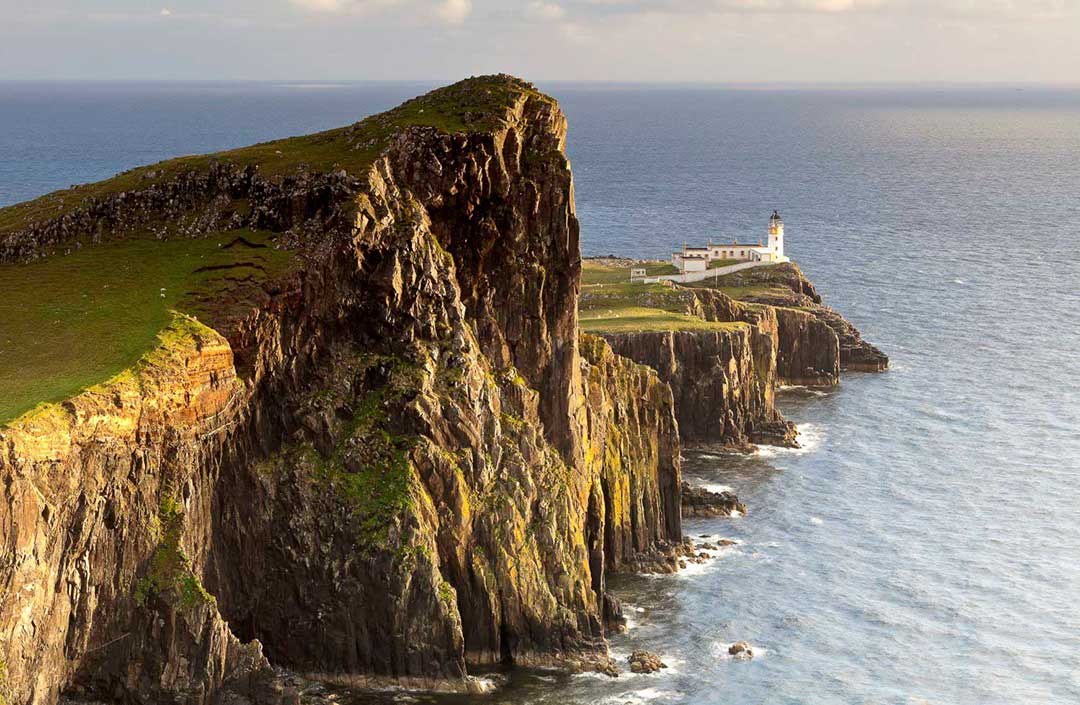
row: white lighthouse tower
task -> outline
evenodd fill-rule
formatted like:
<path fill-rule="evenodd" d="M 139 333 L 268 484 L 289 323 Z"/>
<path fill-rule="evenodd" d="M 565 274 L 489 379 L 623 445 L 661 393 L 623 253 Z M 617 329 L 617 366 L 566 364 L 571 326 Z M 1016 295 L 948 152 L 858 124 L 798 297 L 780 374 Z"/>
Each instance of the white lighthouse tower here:
<path fill-rule="evenodd" d="M 784 257 L 784 227 L 783 222 L 777 210 L 774 211 L 769 221 L 768 232 L 768 248 L 771 252 L 775 261 L 787 261 Z"/>

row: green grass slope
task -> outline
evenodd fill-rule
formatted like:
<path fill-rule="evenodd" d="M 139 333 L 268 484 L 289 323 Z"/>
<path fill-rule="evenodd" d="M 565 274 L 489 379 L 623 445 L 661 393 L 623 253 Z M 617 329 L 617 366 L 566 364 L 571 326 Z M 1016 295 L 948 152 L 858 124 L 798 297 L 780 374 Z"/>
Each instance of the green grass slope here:
<path fill-rule="evenodd" d="M 629 278 L 630 266 L 616 265 L 584 260 L 582 267 L 582 291 L 579 303 L 579 325 L 585 332 L 600 333 L 687 330 L 731 330 L 747 325 L 742 323 L 718 322 L 707 321 L 689 312 L 691 295 L 664 284 L 630 283 Z M 654 264 L 645 266 L 649 275 L 656 276 L 657 270 L 670 265 Z"/>
<path fill-rule="evenodd" d="M 221 314 L 222 301 L 243 307 L 246 286 L 285 273 L 293 254 L 272 248 L 272 233 L 236 231 L 201 238 L 160 242 L 147 237 L 80 249 L 69 256 L 49 258 L 28 264 L 0 264 L 0 427 L 41 402 L 60 401 L 109 378 L 134 364 L 154 344 L 159 331 L 169 323 L 172 309 L 208 319 Z"/>

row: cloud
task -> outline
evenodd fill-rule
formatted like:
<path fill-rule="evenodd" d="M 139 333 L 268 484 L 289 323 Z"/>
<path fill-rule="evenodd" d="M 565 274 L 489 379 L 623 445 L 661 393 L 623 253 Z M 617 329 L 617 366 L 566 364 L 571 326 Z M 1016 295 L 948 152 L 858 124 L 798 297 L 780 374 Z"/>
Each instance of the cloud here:
<path fill-rule="evenodd" d="M 940 17 L 969 17 L 1034 19 L 1075 14 L 1073 0 L 562 0 L 585 15 L 642 14 L 706 15 L 713 14 L 775 14 L 784 15 L 807 14 L 886 14 L 925 18 Z"/>
<path fill-rule="evenodd" d="M 527 14 L 531 17 L 535 19 L 551 21 L 563 19 L 566 15 L 566 9 L 558 4 L 541 0 L 534 0 L 527 6 Z"/>
<path fill-rule="evenodd" d="M 364 15 L 372 12 L 400 6 L 404 9 L 411 9 L 416 14 L 431 16 L 428 12 L 444 22 L 451 24 L 461 24 L 472 12 L 472 0 L 290 0 L 291 4 L 297 8 L 315 13 L 330 14 Z"/>
<path fill-rule="evenodd" d="M 291 0 L 292 4 L 302 9 L 306 9 L 321 12 L 336 12 L 342 10 L 348 3 L 343 0 Z"/>
<path fill-rule="evenodd" d="M 445 0 L 436 8 L 436 14 L 444 21 L 451 24 L 462 24 L 472 12 L 472 0 Z"/>

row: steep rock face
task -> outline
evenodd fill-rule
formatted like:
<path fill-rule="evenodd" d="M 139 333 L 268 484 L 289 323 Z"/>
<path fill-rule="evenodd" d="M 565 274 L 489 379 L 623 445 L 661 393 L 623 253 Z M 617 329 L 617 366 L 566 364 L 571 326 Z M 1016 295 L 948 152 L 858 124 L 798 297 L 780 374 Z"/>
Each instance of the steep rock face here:
<path fill-rule="evenodd" d="M 230 348 L 220 335 L 188 319 L 179 319 L 166 332 L 162 345 L 142 368 L 58 406 L 48 406 L 0 433 L 0 585 L 0 646 L 7 669 L 5 698 L 12 703 L 52 703 L 67 684 L 80 679 L 112 696 L 137 690 L 151 698 L 183 692 L 189 702 L 207 702 L 227 681 L 267 670 L 257 644 L 242 647 L 199 587 L 188 560 L 192 547 L 204 539 L 217 475 L 214 462 L 244 406 L 248 390 L 235 376 Z M 160 512 L 161 501 L 169 501 L 168 523 Z"/>
<path fill-rule="evenodd" d="M 653 368 L 671 385 L 681 436 L 685 441 L 718 442 L 737 448 L 747 448 L 752 443 L 794 444 L 796 432 L 793 425 L 786 421 L 775 407 L 776 365 L 775 318 L 765 313 L 765 321 L 773 329 L 767 332 L 757 325 L 739 323 L 722 330 L 626 333 L 605 334 L 605 338 L 616 353 Z"/>
<path fill-rule="evenodd" d="M 778 306 L 775 310 L 777 322 L 778 344 L 777 365 L 780 385 L 831 386 L 839 383 L 841 353 L 839 340 L 833 329 L 810 312 Z"/>
<path fill-rule="evenodd" d="M 269 288 L 260 307 L 218 325 L 224 336 L 187 318 L 134 373 L 17 421 L 0 434 L 0 656 L 7 668 L 4 697 L 14 704 L 51 704 L 64 689 L 127 702 L 215 703 L 228 689 L 263 702 L 279 697 L 261 648 L 275 665 L 358 684 L 400 683 L 464 689 L 470 664 L 571 664 L 604 658 L 604 618 L 618 610 L 604 590 L 604 573 L 643 553 L 670 551 L 679 541 L 679 444 L 670 392 L 655 374 L 593 343 L 587 360 L 579 357 L 576 318 L 579 258 L 571 174 L 562 150 L 566 122 L 553 102 L 509 78 L 481 88 L 513 95 L 495 129 L 450 135 L 426 127 L 401 131 L 367 174 L 299 177 L 269 187 L 256 174 L 238 191 L 288 195 L 257 208 L 263 223 L 285 228 L 306 263 L 293 278 Z M 102 207 L 118 221 L 141 218 L 126 202 L 157 208 L 170 195 L 124 195 L 8 239 L 8 256 L 26 258 L 96 228 Z M 192 190 L 196 210 L 219 198 L 218 185 Z"/>
<path fill-rule="evenodd" d="M 598 478 L 600 485 L 593 498 L 604 507 L 589 507 L 598 524 L 591 533 L 594 540 L 602 541 L 606 568 L 617 571 L 624 570 L 644 553 L 667 552 L 682 540 L 680 504 L 680 439 L 671 389 L 653 369 L 615 354 L 605 339 L 585 334 L 582 338 L 582 356 L 587 363 L 586 374 L 589 444 L 586 450 L 586 467 Z"/>

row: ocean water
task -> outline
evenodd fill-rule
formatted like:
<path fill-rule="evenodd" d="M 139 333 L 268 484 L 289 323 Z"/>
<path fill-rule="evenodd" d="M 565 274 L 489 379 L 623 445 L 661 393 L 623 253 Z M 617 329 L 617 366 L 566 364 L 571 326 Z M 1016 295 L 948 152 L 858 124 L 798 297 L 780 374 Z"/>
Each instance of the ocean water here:
<path fill-rule="evenodd" d="M 730 237 L 751 241 L 764 236 L 768 214 L 777 207 L 785 217 L 787 248 L 825 297 L 892 357 L 892 370 L 882 375 L 852 374 L 833 390 L 788 389 L 780 396 L 784 411 L 803 430 L 803 450 L 764 449 L 750 457 L 687 450 L 685 472 L 692 482 L 731 486 L 750 507 L 744 518 L 686 521 L 686 534 L 729 537 L 739 541 L 716 559 L 675 576 L 621 578 L 614 583 L 634 627 L 611 641 L 616 657 L 646 647 L 670 665 L 658 675 L 619 677 L 522 672 L 486 703 L 581 703 L 1002 705 L 1080 702 L 1080 233 L 1080 91 L 967 88 L 751 89 L 551 84 L 571 122 L 569 141 L 585 253 L 663 256 L 683 243 Z M 212 150 L 344 124 L 424 90 L 423 84 L 7 84 L 0 84 L 0 205 L 177 154 Z M 726 644 L 749 640 L 758 656 L 747 663 L 726 658 Z"/>

